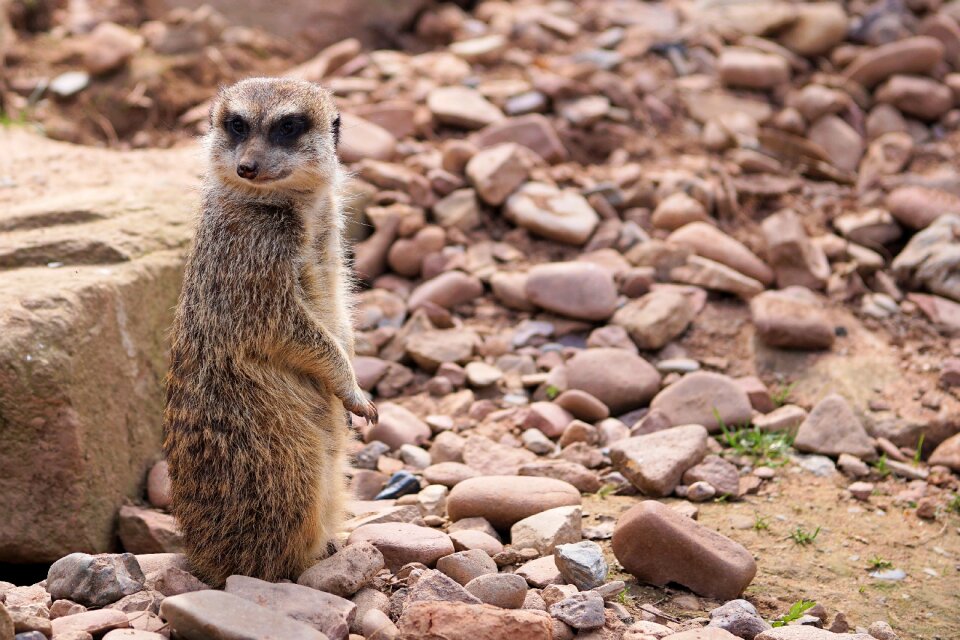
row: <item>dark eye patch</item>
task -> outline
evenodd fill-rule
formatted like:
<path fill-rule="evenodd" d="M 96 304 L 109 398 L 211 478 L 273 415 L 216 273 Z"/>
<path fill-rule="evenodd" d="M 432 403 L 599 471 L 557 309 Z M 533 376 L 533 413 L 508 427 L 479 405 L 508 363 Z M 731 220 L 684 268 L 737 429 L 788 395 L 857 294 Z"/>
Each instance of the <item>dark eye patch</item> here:
<path fill-rule="evenodd" d="M 331 124 L 331 130 L 333 135 L 334 145 L 336 149 L 339 145 L 340 139 L 341 117 L 339 113 Z"/>
<path fill-rule="evenodd" d="M 289 115 L 282 118 L 272 125 L 269 132 L 269 139 L 271 143 L 282 145 L 290 144 L 296 141 L 296 139 L 309 129 L 310 122 L 304 115 Z"/>
<path fill-rule="evenodd" d="M 245 138 L 249 132 L 249 126 L 243 118 L 237 115 L 227 116 L 224 122 L 224 128 L 229 135 L 236 141 L 239 141 Z"/>

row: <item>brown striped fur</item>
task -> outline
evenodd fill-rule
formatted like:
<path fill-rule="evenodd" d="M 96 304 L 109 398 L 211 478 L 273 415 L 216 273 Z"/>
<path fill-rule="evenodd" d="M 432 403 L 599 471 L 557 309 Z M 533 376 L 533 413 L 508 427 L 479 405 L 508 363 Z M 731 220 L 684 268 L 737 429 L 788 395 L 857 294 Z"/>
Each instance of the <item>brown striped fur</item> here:
<path fill-rule="evenodd" d="M 295 577 L 325 551 L 340 524 L 344 492 L 343 465 L 348 432 L 346 409 L 375 421 L 377 410 L 358 387 L 352 366 L 353 340 L 350 313 L 351 285 L 343 249 L 342 172 L 336 153 L 339 118 L 331 96 L 316 84 L 292 80 L 251 79 L 222 90 L 211 109 L 211 128 L 205 140 L 210 159 L 195 242 L 185 270 L 184 284 L 172 331 L 171 367 L 167 380 L 164 448 L 169 463 L 173 494 L 173 512 L 179 522 L 193 569 L 203 581 L 219 587 L 233 573 L 274 581 Z M 278 139 L 283 118 L 296 120 L 303 133 Z M 237 165 L 255 163 L 260 173 L 253 179 L 239 177 Z M 238 117 L 246 126 L 245 136 L 232 131 Z"/>

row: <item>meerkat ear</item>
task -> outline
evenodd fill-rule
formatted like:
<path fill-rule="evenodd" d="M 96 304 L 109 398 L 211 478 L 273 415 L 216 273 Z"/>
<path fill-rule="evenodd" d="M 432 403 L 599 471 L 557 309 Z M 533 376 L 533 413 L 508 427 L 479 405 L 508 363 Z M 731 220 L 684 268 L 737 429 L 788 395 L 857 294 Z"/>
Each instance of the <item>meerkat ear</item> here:
<path fill-rule="evenodd" d="M 331 129 L 333 136 L 335 149 L 339 147 L 340 137 L 341 117 L 339 112 L 334 119 L 331 125 Z"/>

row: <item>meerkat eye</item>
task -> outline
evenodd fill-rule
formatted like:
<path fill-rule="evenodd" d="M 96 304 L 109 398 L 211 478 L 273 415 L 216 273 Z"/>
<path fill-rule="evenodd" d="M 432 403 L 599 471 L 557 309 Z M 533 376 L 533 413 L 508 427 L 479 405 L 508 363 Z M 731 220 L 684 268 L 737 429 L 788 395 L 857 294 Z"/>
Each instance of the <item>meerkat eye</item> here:
<path fill-rule="evenodd" d="M 226 129 L 232 134 L 237 137 L 242 137 L 246 135 L 248 131 L 247 123 L 239 116 L 235 116 L 226 120 Z"/>
<path fill-rule="evenodd" d="M 308 123 L 304 117 L 295 115 L 282 118 L 272 129 L 270 137 L 274 143 L 287 143 L 291 142 L 304 132 L 308 128 Z"/>

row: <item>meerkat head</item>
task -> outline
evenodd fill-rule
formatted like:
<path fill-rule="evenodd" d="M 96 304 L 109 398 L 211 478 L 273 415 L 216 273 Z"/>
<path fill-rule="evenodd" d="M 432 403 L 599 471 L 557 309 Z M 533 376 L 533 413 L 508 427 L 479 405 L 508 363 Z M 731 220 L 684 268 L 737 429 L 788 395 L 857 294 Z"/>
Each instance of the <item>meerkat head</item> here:
<path fill-rule="evenodd" d="M 340 116 L 329 92 L 317 84 L 299 80 L 275 78 L 255 78 L 242 81 L 221 90 L 211 108 L 210 127 L 206 140 L 211 162 L 213 178 L 252 195 L 265 195 L 272 192 L 307 193 L 314 192 L 335 182 L 340 174 L 336 148 L 339 142 Z"/>

